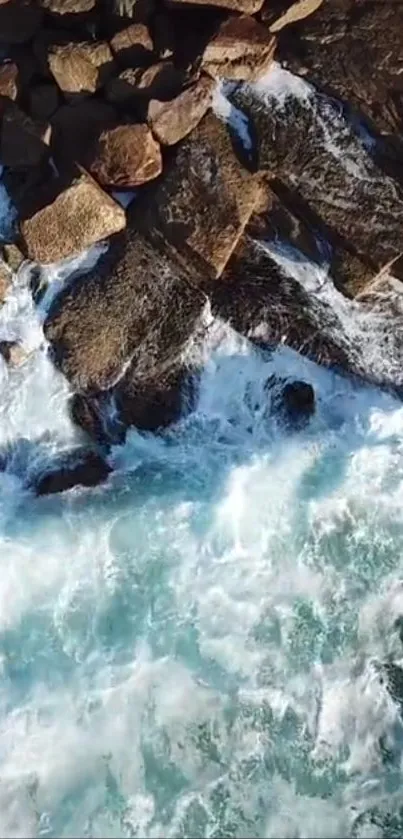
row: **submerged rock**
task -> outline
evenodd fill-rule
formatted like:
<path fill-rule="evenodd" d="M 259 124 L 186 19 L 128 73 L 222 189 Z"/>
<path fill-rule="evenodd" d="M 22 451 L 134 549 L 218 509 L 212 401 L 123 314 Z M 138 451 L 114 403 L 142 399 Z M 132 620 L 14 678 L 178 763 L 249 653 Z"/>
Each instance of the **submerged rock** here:
<path fill-rule="evenodd" d="M 297 380 L 287 381 L 281 380 L 276 382 L 274 387 L 275 391 L 273 398 L 273 407 L 288 425 L 298 428 L 305 424 L 315 412 L 315 393 L 312 385 L 306 382 Z M 272 387 L 270 381 L 267 386 Z"/>
<path fill-rule="evenodd" d="M 43 474 L 39 475 L 31 480 L 30 484 L 36 495 L 40 496 L 63 492 L 76 486 L 93 487 L 104 482 L 111 472 L 111 468 L 101 456 L 93 451 L 82 449 L 84 450 L 73 451 L 63 456 Z"/>

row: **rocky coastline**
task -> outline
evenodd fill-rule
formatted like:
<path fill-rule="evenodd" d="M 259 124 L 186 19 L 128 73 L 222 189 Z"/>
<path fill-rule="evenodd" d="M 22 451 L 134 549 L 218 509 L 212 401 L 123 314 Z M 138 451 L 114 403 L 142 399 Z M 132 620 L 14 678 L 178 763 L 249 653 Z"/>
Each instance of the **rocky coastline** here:
<path fill-rule="evenodd" d="M 1 235 L 0 296 L 5 300 L 21 264 L 32 263 L 39 278 L 42 266 L 57 263 L 107 240 L 108 246 L 89 273 L 74 275 L 54 297 L 43 327 L 50 357 L 71 385 L 70 418 L 83 431 L 88 445 L 33 483 L 39 495 L 106 480 L 110 470 L 105 458 L 111 444 L 123 441 L 128 427 L 155 432 L 175 422 L 193 404 L 199 372 L 188 365 L 185 349 L 201 331 L 205 306 L 266 353 L 283 343 L 328 367 L 401 395 L 403 384 L 403 176 L 401 60 L 400 40 L 403 29 L 403 2 L 380 4 L 365 0 L 224 0 L 189 2 L 185 0 L 0 0 L 0 161 L 3 181 L 15 212 L 15 224 Z M 304 419 L 314 411 L 314 397 L 303 383 L 284 382 L 276 399 L 288 417 Z M 304 287 L 293 273 L 292 258 L 320 268 L 326 278 L 326 292 Z M 9 366 L 24 363 L 24 349 L 0 337 L 0 352 Z M 373 354 L 367 352 L 374 320 L 380 325 Z M 275 258 L 274 247 L 293 255 L 291 260 Z M 104 419 L 113 403 L 114 422 Z"/>

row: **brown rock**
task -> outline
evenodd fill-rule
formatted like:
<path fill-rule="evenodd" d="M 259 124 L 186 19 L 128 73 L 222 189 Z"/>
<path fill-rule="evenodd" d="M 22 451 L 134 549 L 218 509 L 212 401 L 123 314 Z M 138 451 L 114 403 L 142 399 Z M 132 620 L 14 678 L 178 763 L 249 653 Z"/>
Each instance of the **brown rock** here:
<path fill-rule="evenodd" d="M 109 82 L 106 89 L 106 95 L 109 101 L 124 106 L 132 104 L 136 105 L 142 100 L 154 98 L 159 99 L 168 99 L 178 94 L 183 86 L 184 74 L 174 66 L 172 61 L 161 61 L 146 69 L 139 68 L 125 70 L 120 75 Z"/>
<path fill-rule="evenodd" d="M 270 28 L 271 32 L 276 33 L 285 27 L 303 20 L 316 11 L 322 4 L 324 0 L 295 0 L 278 18 L 271 23 Z"/>
<path fill-rule="evenodd" d="M 103 186 L 119 188 L 126 187 L 130 188 L 140 185 L 157 177 L 162 172 L 162 159 L 160 146 L 146 125 L 142 124 L 129 124 L 106 130 L 100 135 L 90 168 L 91 172 Z"/>
<path fill-rule="evenodd" d="M 175 0 L 175 3 L 184 5 L 189 4 L 207 6 L 215 6 L 231 10 L 237 12 L 250 15 L 254 15 L 262 8 L 264 0 L 187 0 Z"/>
<path fill-rule="evenodd" d="M 94 92 L 103 86 L 112 73 L 114 68 L 113 57 L 109 45 L 105 42 L 82 42 L 63 45 L 54 45 L 50 50 L 48 56 L 49 67 L 58 85 L 67 98 L 88 95 Z"/>
<path fill-rule="evenodd" d="M 9 366 L 18 367 L 22 365 L 27 359 L 29 354 L 22 345 L 15 341 L 10 341 L 4 340 L 0 342 L 0 354 Z"/>
<path fill-rule="evenodd" d="M 151 63 L 153 55 L 153 41 L 146 25 L 142 24 L 133 24 L 118 32 L 110 42 L 111 49 L 118 63 L 125 68 L 136 67 Z"/>
<path fill-rule="evenodd" d="M 14 101 L 16 100 L 19 92 L 18 66 L 11 61 L 0 66 L 0 97 L 4 97 Z"/>
<path fill-rule="evenodd" d="M 96 7 L 97 0 L 40 0 L 40 5 L 49 12 L 59 15 L 84 15 Z"/>
<path fill-rule="evenodd" d="M 256 205 L 260 199 L 261 185 L 260 179 L 245 169 L 236 156 L 231 139 L 226 127 L 213 113 L 208 113 L 192 133 L 178 147 L 176 155 L 164 172 L 164 176 L 151 192 L 148 208 L 137 223 L 143 223 L 154 240 L 163 237 L 172 247 L 180 259 L 197 271 L 205 281 L 220 276 L 225 265 Z M 195 281 L 201 280 L 195 274 Z"/>
<path fill-rule="evenodd" d="M 205 304 L 205 298 L 189 281 L 189 274 L 172 259 L 163 243 L 160 250 L 129 225 L 124 234 L 111 243 L 109 250 L 98 262 L 94 270 L 83 278 L 78 277 L 55 298 L 44 327 L 46 336 L 51 343 L 54 360 L 78 392 L 93 392 L 108 389 L 118 381 L 130 362 L 132 381 L 143 387 L 149 382 L 159 381 L 164 372 L 176 365 L 186 342 L 193 334 Z"/>
<path fill-rule="evenodd" d="M 40 26 L 42 18 L 42 11 L 36 3 L 29 0 L 10 0 L 10 2 L 0 4 L 0 43 L 11 44 L 21 44 L 31 40 Z"/>
<path fill-rule="evenodd" d="M 202 68 L 213 77 L 223 77 L 231 79 L 252 81 L 257 79 L 268 70 L 273 60 L 276 41 L 267 28 L 249 16 L 244 15 L 239 17 L 231 16 L 222 23 L 217 32 L 205 49 L 202 58 Z"/>
<path fill-rule="evenodd" d="M 152 99 L 149 104 L 147 117 L 148 122 L 154 134 L 162 145 L 174 145 L 190 133 L 198 124 L 210 106 L 215 82 L 206 75 L 202 75 L 199 80 L 174 99 L 167 102 Z"/>
<path fill-rule="evenodd" d="M 45 82 L 34 85 L 30 91 L 29 97 L 30 107 L 30 112 L 33 119 L 46 120 L 50 118 L 55 112 L 59 105 L 59 91 L 55 84 Z"/>
<path fill-rule="evenodd" d="M 21 265 L 24 260 L 24 256 L 16 244 L 6 244 L 1 248 L 1 252 L 2 258 L 8 269 L 12 273 L 16 273 L 19 269 Z"/>
<path fill-rule="evenodd" d="M 103 130 L 116 124 L 117 114 L 114 108 L 110 105 L 94 98 L 90 98 L 82 102 L 78 102 L 73 105 L 64 105 L 55 113 L 51 120 L 52 128 L 52 152 L 56 163 L 61 169 L 73 161 L 86 165 L 89 163 L 94 145 Z"/>
<path fill-rule="evenodd" d="M 49 145 L 51 137 L 51 126 L 47 123 L 34 121 L 14 104 L 8 107 L 4 114 L 0 129 L 0 158 L 4 165 L 15 168 L 28 168 L 37 166 L 49 152 Z"/>
<path fill-rule="evenodd" d="M 112 471 L 106 461 L 96 452 L 86 449 L 79 449 L 65 454 L 57 459 L 53 465 L 46 472 L 39 475 L 31 481 L 31 486 L 38 496 L 53 494 L 66 491 L 76 486 L 92 487 L 104 482 Z"/>
<path fill-rule="evenodd" d="M 37 212 L 31 217 L 22 222 L 21 229 L 23 249 L 28 258 L 40 263 L 52 263 L 81 252 L 95 243 L 123 229 L 126 222 L 124 210 L 104 192 L 86 172 L 82 171 L 58 196 L 53 202 Z"/>
<path fill-rule="evenodd" d="M 12 274 L 6 263 L 1 260 L 0 263 L 0 304 L 4 303 L 12 283 Z"/>

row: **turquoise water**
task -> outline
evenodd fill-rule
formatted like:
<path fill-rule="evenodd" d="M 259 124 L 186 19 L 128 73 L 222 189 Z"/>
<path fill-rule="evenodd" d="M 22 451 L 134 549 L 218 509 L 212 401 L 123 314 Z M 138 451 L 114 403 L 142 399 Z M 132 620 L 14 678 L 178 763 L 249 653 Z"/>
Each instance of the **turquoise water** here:
<path fill-rule="evenodd" d="M 220 323 L 211 323 L 204 353 L 206 365 L 196 412 L 174 431 L 159 438 L 131 432 L 125 446 L 111 453 L 116 472 L 105 487 L 36 500 L 22 488 L 21 474 L 76 439 L 66 414 L 67 386 L 49 364 L 37 320 L 22 283 L 0 314 L 4 327 L 23 325 L 33 353 L 20 370 L 1 369 L 0 441 L 14 452 L 11 468 L 0 476 L 0 834 L 11 836 L 115 836 L 286 837 L 399 835 L 391 818 L 403 804 L 401 788 L 402 725 L 398 709 L 381 682 L 377 665 L 389 657 L 401 661 L 403 650 L 395 622 L 403 612 L 403 407 L 389 396 L 350 384 L 285 350 L 264 358 Z M 288 433 L 270 416 L 263 384 L 273 371 L 301 376 L 315 385 L 318 413 L 307 428 L 297 433 Z"/>

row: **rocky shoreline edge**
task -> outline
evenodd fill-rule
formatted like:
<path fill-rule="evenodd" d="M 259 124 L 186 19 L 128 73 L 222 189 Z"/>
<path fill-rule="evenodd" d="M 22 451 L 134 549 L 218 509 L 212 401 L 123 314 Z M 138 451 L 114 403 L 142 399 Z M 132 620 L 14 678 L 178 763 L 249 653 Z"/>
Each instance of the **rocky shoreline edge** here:
<path fill-rule="evenodd" d="M 40 267 L 68 259 L 106 239 L 109 245 L 90 272 L 73 276 L 54 297 L 43 326 L 52 360 L 71 385 L 70 414 L 88 442 L 32 484 L 39 495 L 78 485 L 91 486 L 105 480 L 110 471 L 106 458 L 109 446 L 123 441 L 128 427 L 154 432 L 171 424 L 193 406 L 199 370 L 189 367 L 185 348 L 201 334 L 205 307 L 265 352 L 285 343 L 318 363 L 402 395 L 403 174 L 401 141 L 400 38 L 403 28 L 403 4 L 375 4 L 368 0 L 223 0 L 219 2 L 76 0 L 0 0 L 0 156 L 4 183 L 15 211 L 15 223 L 1 235 L 0 296 L 5 300 L 21 263 L 32 261 L 32 292 L 36 301 L 44 293 Z M 314 393 L 305 382 L 271 382 L 277 407 L 292 424 L 306 421 L 314 409 Z M 309 265 L 324 269 L 326 294 L 300 284 L 288 260 L 276 259 L 272 249 L 279 245 Z M 0 336 L 0 351 L 7 364 L 22 364 L 25 350 Z M 133 199 L 125 209 L 121 203 L 128 191 Z"/>

